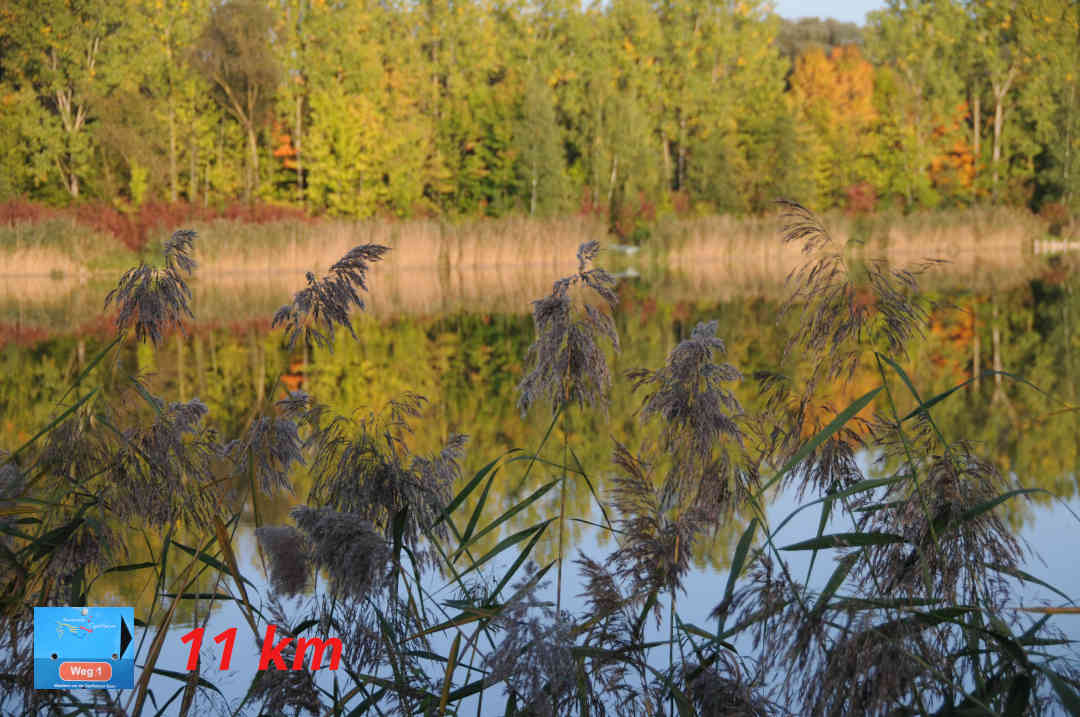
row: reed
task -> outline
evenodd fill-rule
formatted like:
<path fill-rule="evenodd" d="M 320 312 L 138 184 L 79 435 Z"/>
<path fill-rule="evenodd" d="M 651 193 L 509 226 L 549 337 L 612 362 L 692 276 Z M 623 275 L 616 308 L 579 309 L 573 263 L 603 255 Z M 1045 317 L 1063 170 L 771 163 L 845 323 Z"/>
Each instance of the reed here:
<path fill-rule="evenodd" d="M 195 253 L 204 274 L 325 269 L 353 246 L 378 243 L 394 249 L 387 263 L 400 267 L 450 266 L 462 269 L 519 265 L 557 266 L 564 273 L 573 270 L 572 255 L 578 245 L 607 236 L 607 226 L 593 215 L 540 219 L 521 217 L 456 221 L 424 219 L 407 221 L 312 219 L 272 208 L 215 212 L 193 208 L 148 207 L 141 215 L 120 215 L 109 221 L 90 221 L 88 212 L 5 211 L 0 205 L 0 276 L 64 274 L 73 276 L 114 271 L 128 266 L 132 251 L 139 252 L 150 241 L 164 240 L 177 226 L 190 226 L 204 238 Z M 1030 253 L 1031 241 L 1046 234 L 1047 221 L 1016 208 L 978 207 L 899 215 L 893 213 L 859 216 L 831 214 L 825 218 L 840 243 L 852 238 L 867 242 L 867 249 L 903 260 L 938 252 L 967 261 L 1005 265 Z M 759 216 L 664 217 L 657 220 L 642 248 L 653 258 L 669 257 L 676 266 L 728 264 L 761 271 L 778 264 L 789 269 L 799 263 L 798 249 L 774 243 L 780 220 L 776 213 Z"/>
<path fill-rule="evenodd" d="M 105 235 L 83 227 L 71 218 L 52 217 L 36 222 L 20 222 L 8 225 L 0 225 L 0 276 L 26 276 L 39 277 L 55 275 L 74 277 L 86 276 L 96 270 L 124 267 L 131 260 L 131 253 L 113 242 Z"/>
<path fill-rule="evenodd" d="M 503 714 L 895 715 L 1080 713 L 1080 664 L 1045 648 L 1068 645 L 1050 619 L 1075 611 L 1068 596 L 1036 620 L 1007 608 L 1022 583 L 1047 584 L 1019 570 L 1021 550 L 996 513 L 1003 503 L 1035 492 L 1010 482 L 960 436 L 946 436 L 934 413 L 964 384 L 930 397 L 921 393 L 899 363 L 911 338 L 927 327 L 918 273 L 864 260 L 806 208 L 787 201 L 781 223 L 786 247 L 771 251 L 804 255 L 783 311 L 797 318 L 787 349 L 764 366 L 741 367 L 728 363 L 716 323 L 702 323 L 671 351 L 663 365 L 632 372 L 642 400 L 637 415 L 652 428 L 637 446 L 612 445 L 611 465 L 585 467 L 567 444 L 547 445 L 560 417 L 608 405 L 608 345 L 618 350 L 612 277 L 590 264 L 599 257 L 596 242 L 582 242 L 569 274 L 532 305 L 537 334 L 520 387 L 522 408 L 549 402 L 553 415 L 544 439 L 530 453 L 498 455 L 472 476 L 460 475 L 466 437 L 452 433 L 432 455 L 416 451 L 411 432 L 424 418 L 422 397 L 410 392 L 366 414 L 342 416 L 303 392 L 261 391 L 238 435 L 222 437 L 207 428 L 207 407 L 198 399 L 171 401 L 155 395 L 136 377 L 116 383 L 110 356 L 125 341 L 158 343 L 166 328 L 186 321 L 198 242 L 191 231 L 173 234 L 159 259 L 126 272 L 110 297 L 120 304 L 113 340 L 79 372 L 51 422 L 0 459 L 0 708 L 23 713 L 150 715 L 150 681 L 181 604 L 203 599 L 196 587 L 210 580 L 236 606 L 257 641 L 268 623 L 293 626 L 291 636 L 341 634 L 347 667 L 328 690 L 308 672 L 263 672 L 254 678 L 241 706 L 272 713 L 459 714 L 471 700 L 497 701 Z M 142 619 L 154 637 L 137 648 L 143 676 L 127 698 L 30 690 L 29 606 L 96 601 L 95 580 L 109 570 L 144 574 L 154 586 L 154 602 Z M 566 522 L 566 506 L 504 537 L 506 521 L 541 507 L 571 480 L 584 484 L 600 509 L 614 548 L 608 556 L 580 556 L 587 610 L 576 615 L 542 598 L 548 574 L 568 561 L 532 565 L 540 539 Z M 351 328 L 350 308 L 365 307 L 368 274 L 378 277 L 388 246 L 368 240 L 308 277 L 277 316 L 282 342 L 332 343 L 333 331 Z M 677 613 L 693 545 L 740 517 L 749 518 L 708 626 L 689 625 Z M 762 505 L 771 488 L 790 483 L 821 517 L 817 533 L 780 547 Z M 476 232 L 448 241 L 444 229 L 420 223 L 411 234 L 458 266 L 508 260 L 495 233 L 490 248 Z M 235 532 L 244 514 L 251 514 L 270 573 L 271 594 L 254 594 L 237 561 Z M 259 504 L 293 485 L 299 471 L 307 471 L 313 486 L 283 525 L 264 524 Z M 874 372 L 876 385 L 839 410 L 829 407 L 823 386 L 849 383 L 857 368 Z M 156 671 L 174 682 L 182 716 L 195 711 L 193 694 L 214 695 L 212 680 Z M 499 471 L 515 473 L 524 490 L 510 506 L 489 506 L 490 487 Z M 515 255 L 527 264 L 582 230 L 580 226 L 555 239 L 538 232 Z M 752 378 L 760 387 L 761 409 L 744 409 L 731 388 Z M 151 560 L 126 563 L 123 547 L 138 537 L 153 548 Z M 808 575 L 798 581 L 784 555 L 793 551 L 811 554 Z M 328 580 L 291 611 L 280 599 L 303 590 L 322 574 Z M 881 457 L 878 473 L 866 475 L 852 456 L 863 448 Z M 833 549 L 837 558 L 827 578 L 813 580 L 817 556 Z M 667 599 L 667 638 L 649 632 Z M 601 492 L 590 475 L 615 472 L 612 491 Z M 843 516 L 850 532 L 825 533 L 829 516 Z M 434 579 L 457 589 L 454 600 L 433 593 Z"/>

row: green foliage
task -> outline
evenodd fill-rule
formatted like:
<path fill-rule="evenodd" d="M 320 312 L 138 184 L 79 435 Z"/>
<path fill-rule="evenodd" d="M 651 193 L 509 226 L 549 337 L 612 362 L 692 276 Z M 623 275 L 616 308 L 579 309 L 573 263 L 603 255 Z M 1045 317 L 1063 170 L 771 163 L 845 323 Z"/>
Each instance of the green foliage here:
<path fill-rule="evenodd" d="M 908 209 L 987 202 L 1078 207 L 1080 139 L 1080 39 L 1074 2 L 1041 0 L 1013 7 L 979 0 L 892 0 L 862 27 L 826 19 L 781 20 L 760 1 L 653 3 L 630 0 L 582 4 L 558 0 L 400 4 L 290 0 L 65 2 L 14 3 L 1 30 L 0 195 L 66 203 L 88 196 L 119 203 L 160 200 L 213 204 L 259 198 L 340 216 L 499 216 L 515 212 L 544 215 L 570 212 L 581 202 L 608 215 L 613 229 L 629 237 L 628 219 L 646 202 L 664 212 L 684 210 L 760 213 L 778 196 L 794 192 L 817 209 L 870 209 L 875 201 Z M 850 114 L 841 90 L 855 73 L 875 112 Z M 806 92 L 815 67 L 831 77 L 836 92 Z M 870 64 L 854 67 L 857 46 Z"/>

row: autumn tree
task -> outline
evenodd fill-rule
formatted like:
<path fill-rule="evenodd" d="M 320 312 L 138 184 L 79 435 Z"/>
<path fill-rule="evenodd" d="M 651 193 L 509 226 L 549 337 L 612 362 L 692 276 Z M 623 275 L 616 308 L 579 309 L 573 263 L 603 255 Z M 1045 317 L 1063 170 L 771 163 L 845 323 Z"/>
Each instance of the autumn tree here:
<path fill-rule="evenodd" d="M 28 111 L 20 123 L 38 142 L 60 177 L 62 185 L 71 198 L 79 198 L 85 180 L 91 172 L 93 149 L 90 126 L 94 119 L 94 105 L 108 90 L 120 68 L 109 64 L 117 34 L 123 27 L 123 7 L 106 0 L 23 0 L 9 5 L 5 11 L 7 45 L 3 57 L 3 73 L 21 90 L 41 104 L 45 114 Z"/>
<path fill-rule="evenodd" d="M 1029 80 L 1023 88 L 1018 101 L 1033 124 L 1034 138 L 1042 149 L 1040 159 L 1042 170 L 1037 180 L 1040 201 L 1059 200 L 1074 211 L 1080 212 L 1080 5 L 1070 0 L 1032 0 L 1021 7 L 1018 16 L 1018 40 L 1031 60 Z"/>
<path fill-rule="evenodd" d="M 968 0 L 967 9 L 972 34 L 968 45 L 975 50 L 974 70 L 984 78 L 989 97 L 991 111 L 990 195 L 995 200 L 999 198 L 1007 170 L 1006 126 L 1007 116 L 1015 101 L 1017 85 L 1028 68 L 1030 59 L 1020 41 L 1018 19 L 1019 5 L 988 0 Z"/>
<path fill-rule="evenodd" d="M 529 214 L 550 213 L 565 206 L 566 192 L 564 152 L 560 129 L 556 118 L 555 95 L 550 86 L 542 63 L 536 62 L 532 67 L 527 80 L 518 121 L 515 126 L 514 141 L 525 179 Z"/>
<path fill-rule="evenodd" d="M 214 87 L 216 100 L 242 127 L 247 138 L 248 155 L 244 191 L 244 199 L 250 201 L 258 184 L 258 131 L 266 120 L 279 79 L 279 68 L 270 43 L 274 18 L 269 8 L 256 0 L 230 0 L 212 9 L 208 23 L 197 40 L 191 55 L 194 64 Z"/>
<path fill-rule="evenodd" d="M 841 203 L 844 190 L 860 182 L 873 180 L 876 131 L 878 116 L 874 101 L 874 69 L 855 45 L 833 48 L 827 55 L 822 47 L 813 47 L 797 59 L 790 81 L 790 97 L 804 141 L 812 150 L 809 154 L 816 198 L 823 209 Z"/>
<path fill-rule="evenodd" d="M 966 20 L 965 9 L 954 0 L 889 0 L 886 9 L 869 14 L 865 41 L 869 59 L 880 67 L 875 78 L 875 101 L 881 118 L 879 159 L 882 174 L 877 182 L 885 194 L 898 197 L 905 206 L 936 206 L 943 198 L 934 187 L 930 174 L 931 162 L 955 139 L 941 132 L 941 128 L 953 126 L 952 120 L 963 107 L 965 91 L 964 81 L 959 72 L 959 57 Z"/>
<path fill-rule="evenodd" d="M 775 41 L 780 22 L 764 2 L 725 2 L 721 3 L 701 3 L 702 14 L 696 30 L 701 36 L 698 62 L 699 82 L 697 90 L 700 116 L 694 121 L 698 129 L 691 135 L 686 188 L 700 200 L 707 202 L 715 209 L 738 212 L 759 211 L 771 206 L 776 197 L 789 191 L 794 178 L 791 172 L 795 148 L 790 113 L 784 101 L 785 77 L 791 64 L 780 53 Z"/>

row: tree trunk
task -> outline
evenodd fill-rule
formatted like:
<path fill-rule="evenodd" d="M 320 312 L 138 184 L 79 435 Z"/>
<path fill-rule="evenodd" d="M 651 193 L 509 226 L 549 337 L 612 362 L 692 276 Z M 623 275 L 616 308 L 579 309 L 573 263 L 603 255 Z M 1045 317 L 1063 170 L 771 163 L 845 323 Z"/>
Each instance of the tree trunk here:
<path fill-rule="evenodd" d="M 224 166 L 224 125 L 222 121 L 218 121 L 218 136 L 216 146 L 217 161 L 216 164 L 219 170 Z M 207 205 L 210 188 L 208 180 L 207 185 Z M 209 181 L 209 176 L 207 178 Z"/>
<path fill-rule="evenodd" d="M 73 139 L 82 130 L 87 116 L 87 108 L 85 104 L 79 104 L 78 97 L 72 87 L 66 87 L 55 91 L 55 95 L 58 113 L 66 135 L 69 148 Z M 74 156 L 68 150 L 67 155 L 67 164 L 58 159 L 57 164 L 66 188 L 73 198 L 78 198 L 80 189 L 79 179 L 76 173 Z M 95 38 L 88 54 L 88 68 L 93 72 L 100 38 Z M 50 50 L 48 56 L 49 63 L 54 71 L 58 69 L 58 61 L 54 52 Z"/>
<path fill-rule="evenodd" d="M 662 149 L 662 156 L 666 181 L 669 188 L 675 188 L 675 183 L 672 171 L 672 164 L 670 144 L 670 140 L 666 137 L 662 137 L 661 141 Z"/>
<path fill-rule="evenodd" d="M 991 163 L 992 167 L 992 198 L 996 201 L 998 196 L 999 162 L 1001 151 L 1001 138 L 1004 114 L 1003 102 L 1001 96 L 996 96 L 994 113 L 992 157 Z"/>
<path fill-rule="evenodd" d="M 679 177 L 676 180 L 675 189 L 683 189 L 683 185 L 686 184 L 686 147 L 687 143 L 686 120 L 685 114 L 679 112 L 678 127 L 678 149 L 677 162 L 675 166 L 675 171 Z"/>
<path fill-rule="evenodd" d="M 1000 373 L 1003 369 L 1001 353 L 1001 331 L 998 322 L 998 307 L 996 301 L 993 304 L 993 318 L 994 324 L 992 330 L 993 370 L 996 372 L 994 378 L 996 388 L 995 392 L 999 391 L 1002 381 L 1002 377 Z"/>
<path fill-rule="evenodd" d="M 972 318 L 973 340 L 973 380 L 974 388 L 977 394 L 980 385 L 981 375 L 981 349 L 979 327 L 977 317 L 977 302 L 973 309 Z"/>
<path fill-rule="evenodd" d="M 189 149 L 188 153 L 189 167 L 189 186 L 187 194 L 189 203 L 194 204 L 197 202 L 198 186 L 197 145 L 193 134 L 189 141 Z"/>
<path fill-rule="evenodd" d="M 1016 68 L 1014 66 L 1009 68 L 1002 82 L 992 82 L 992 89 L 995 103 L 994 114 L 992 158 L 992 197 L 996 201 L 998 194 L 999 162 L 1001 154 L 1006 97 L 1016 74 Z"/>
<path fill-rule="evenodd" d="M 256 129 L 253 122 L 248 122 L 248 133 L 249 157 L 248 175 L 245 192 L 245 200 L 250 203 L 257 188 L 258 174 L 258 154 Z"/>
<path fill-rule="evenodd" d="M 296 154 L 295 160 L 296 162 L 297 182 L 298 198 L 303 207 L 305 204 L 305 198 L 303 168 L 302 151 L 302 132 L 303 128 L 302 119 L 303 95 L 298 95 L 296 102 L 296 113 L 294 146 Z"/>
<path fill-rule="evenodd" d="M 537 198 L 538 174 L 535 162 L 534 160 L 531 173 L 531 186 L 530 209 L 530 216 L 533 216 L 535 213 Z"/>
<path fill-rule="evenodd" d="M 609 187 L 608 198 L 609 214 L 614 216 L 614 205 L 613 207 L 615 189 L 617 178 L 617 172 L 618 156 L 616 155 L 613 159 Z"/>
<path fill-rule="evenodd" d="M 978 89 L 973 89 L 973 155 L 974 169 L 977 174 L 981 155 L 981 97 Z"/>
<path fill-rule="evenodd" d="M 1072 135 L 1076 114 L 1076 90 L 1077 84 L 1074 80 L 1070 87 L 1068 110 L 1066 117 L 1065 156 L 1063 164 L 1063 203 L 1068 207 L 1072 207 L 1073 194 L 1072 179 L 1072 167 L 1073 161 L 1072 146 L 1073 142 Z"/>
<path fill-rule="evenodd" d="M 178 152 L 177 143 L 177 133 L 175 115 L 175 107 L 171 97 L 169 101 L 168 119 L 169 141 L 169 168 L 170 190 L 170 202 L 177 203 L 179 196 Z"/>

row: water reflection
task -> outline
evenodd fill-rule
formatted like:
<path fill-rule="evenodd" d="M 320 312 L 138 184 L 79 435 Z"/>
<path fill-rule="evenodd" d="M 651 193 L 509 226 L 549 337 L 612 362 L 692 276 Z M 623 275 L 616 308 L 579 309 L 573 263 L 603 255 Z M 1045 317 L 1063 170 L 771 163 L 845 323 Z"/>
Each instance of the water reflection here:
<path fill-rule="evenodd" d="M 212 423 L 226 437 L 239 434 L 256 400 L 302 388 L 345 416 L 375 409 L 406 390 L 427 396 L 428 408 L 414 429 L 414 449 L 426 453 L 453 431 L 471 435 L 466 475 L 510 449 L 538 447 L 548 426 L 541 410 L 525 418 L 515 409 L 523 358 L 533 335 L 528 301 L 547 292 L 560 267 L 472 267 L 465 269 L 393 269 L 372 277 L 368 314 L 357 321 L 358 341 L 340 340 L 336 352 L 306 347 L 287 353 L 267 319 L 304 280 L 301 274 L 219 276 L 195 282 L 193 302 L 198 318 L 186 336 L 174 336 L 160 349 L 128 345 L 107 369 L 117 384 L 130 375 L 142 375 L 155 393 L 183 401 L 197 395 L 209 406 Z M 905 368 L 924 397 L 940 393 L 987 369 L 1015 373 L 1041 390 L 1001 375 L 979 379 L 937 407 L 937 417 L 950 440 L 965 440 L 1021 483 L 1069 500 L 1076 496 L 1080 446 L 1077 379 L 1080 369 L 1076 278 L 1062 266 L 1042 263 L 1009 270 L 963 263 L 928 273 L 923 282 L 936 303 L 929 332 L 909 347 Z M 731 360 L 747 376 L 772 365 L 791 326 L 776 321 L 790 257 L 782 252 L 776 262 L 751 262 L 739 269 L 730 260 L 643 268 L 641 277 L 620 282 L 616 318 L 623 346 L 611 369 L 616 378 L 610 412 L 574 412 L 564 439 L 601 493 L 608 488 L 613 440 L 636 446 L 643 430 L 634 417 L 639 401 L 624 374 L 635 367 L 656 367 L 699 320 L 717 320 Z M 66 383 L 105 340 L 109 326 L 97 316 L 108 285 L 40 279 L 5 279 L 0 285 L 0 320 L 6 341 L 0 353 L 0 443 L 16 446 L 52 415 Z M 500 472 L 486 508 L 495 514 L 556 475 L 539 467 L 524 485 L 517 465 Z M 736 517 L 711 541 L 696 544 L 693 558 L 698 569 L 723 570 L 742 522 Z M 842 408 L 881 380 L 869 361 L 846 385 L 826 389 L 821 403 Z M 308 494 L 311 478 L 301 470 L 295 478 L 296 496 L 259 505 L 261 522 L 286 523 L 288 508 Z M 1026 502 L 1009 502 L 1008 518 L 1017 531 L 1037 521 L 1052 499 L 1043 493 Z M 587 481 L 569 483 L 567 514 L 594 522 L 599 518 Z M 146 586 L 123 574 L 101 581 L 120 601 L 146 600 Z M 503 535 L 558 512 L 549 495 L 506 524 Z M 748 411 L 755 411 L 756 389 L 748 379 L 735 392 Z M 571 544 L 584 538 L 585 522 L 567 524 Z M 538 558 L 546 561 L 555 553 L 552 539 L 538 545 Z M 494 532 L 480 551 L 498 541 Z"/>

